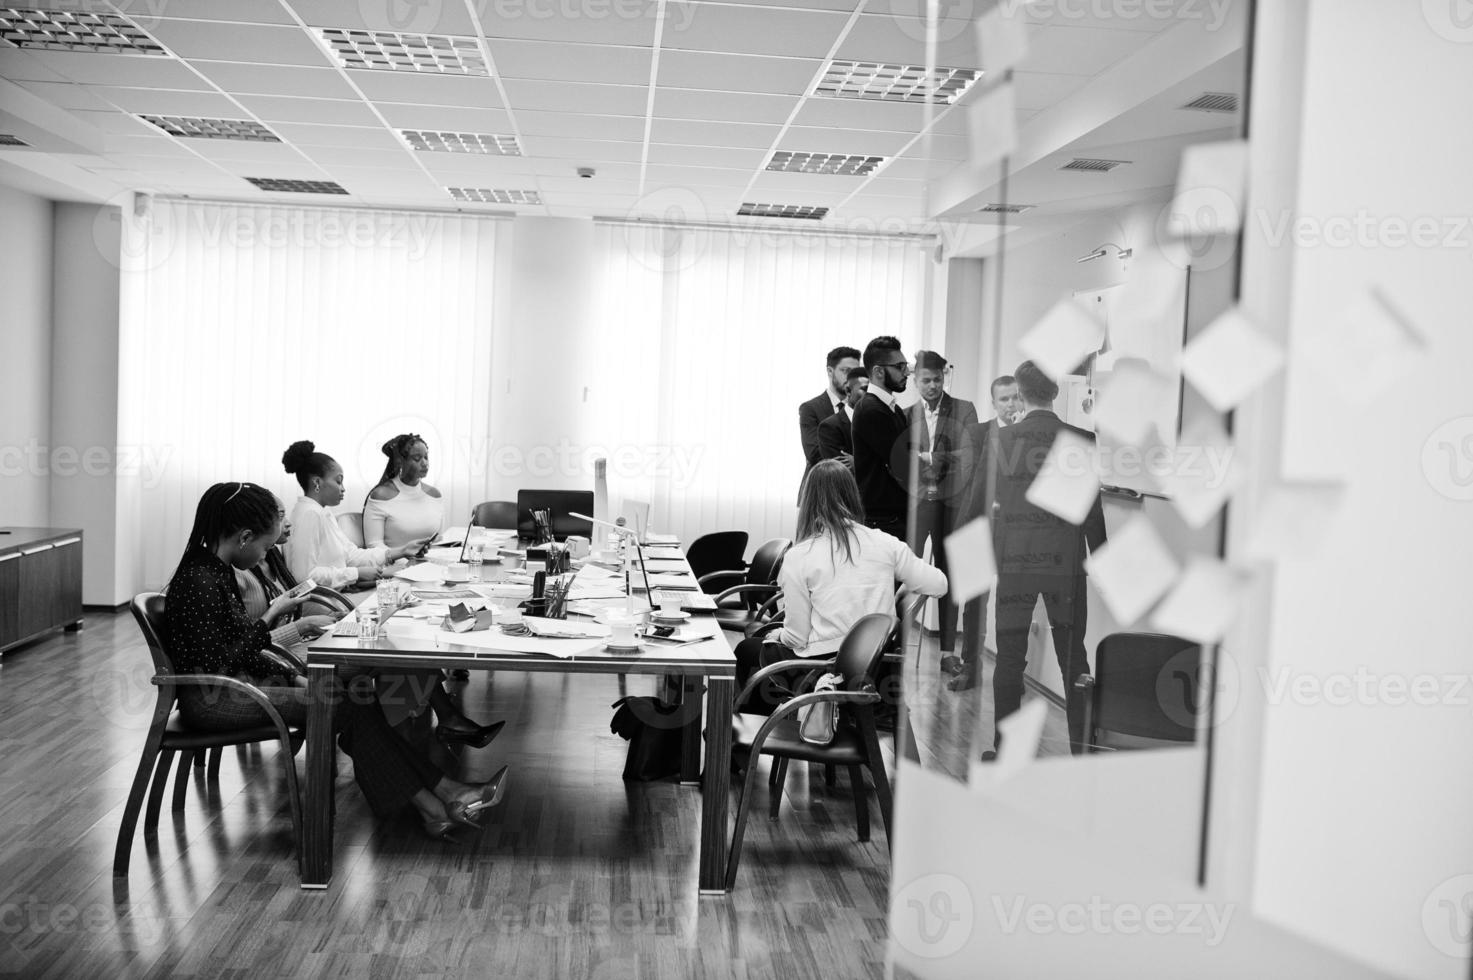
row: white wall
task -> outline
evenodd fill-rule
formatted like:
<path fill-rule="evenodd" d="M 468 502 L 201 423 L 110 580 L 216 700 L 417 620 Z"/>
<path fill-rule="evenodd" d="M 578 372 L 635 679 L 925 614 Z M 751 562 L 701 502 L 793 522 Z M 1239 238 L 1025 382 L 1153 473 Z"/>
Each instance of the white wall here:
<path fill-rule="evenodd" d="M 0 526 L 49 526 L 51 520 L 49 498 L 51 484 L 48 449 L 50 440 L 52 246 L 52 215 L 49 201 L 0 185 L 0 255 L 5 256 L 5 307 L 0 335 L 0 364 L 5 380 L 0 386 Z"/>

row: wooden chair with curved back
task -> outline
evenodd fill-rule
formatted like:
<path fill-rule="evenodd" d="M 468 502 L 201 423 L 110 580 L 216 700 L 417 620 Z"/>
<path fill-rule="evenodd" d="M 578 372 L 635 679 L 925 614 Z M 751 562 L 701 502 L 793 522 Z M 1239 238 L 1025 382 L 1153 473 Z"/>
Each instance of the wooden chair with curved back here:
<path fill-rule="evenodd" d="M 784 556 L 793 544 L 790 538 L 774 538 L 762 543 L 745 572 L 718 572 L 709 574 L 698 580 L 702 588 L 721 577 L 734 577 L 742 579 L 741 583 L 727 588 L 715 596 L 715 618 L 723 629 L 742 633 L 757 620 L 764 606 L 779 593 L 777 582 Z"/>
<path fill-rule="evenodd" d="M 513 501 L 484 501 L 475 507 L 471 519 L 471 524 L 477 527 L 497 529 L 517 529 L 517 504 Z"/>

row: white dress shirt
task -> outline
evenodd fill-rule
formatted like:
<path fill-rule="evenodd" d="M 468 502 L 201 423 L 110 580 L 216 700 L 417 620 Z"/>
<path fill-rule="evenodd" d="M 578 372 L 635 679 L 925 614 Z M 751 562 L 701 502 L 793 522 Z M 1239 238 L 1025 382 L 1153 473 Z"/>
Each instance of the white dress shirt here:
<path fill-rule="evenodd" d="M 338 590 L 358 580 L 357 567 L 381 567 L 387 560 L 387 547 L 359 548 L 352 544 L 331 513 L 310 497 L 300 496 L 291 513 L 292 532 L 285 546 L 288 567 L 299 582 L 311 579 L 318 584 Z"/>

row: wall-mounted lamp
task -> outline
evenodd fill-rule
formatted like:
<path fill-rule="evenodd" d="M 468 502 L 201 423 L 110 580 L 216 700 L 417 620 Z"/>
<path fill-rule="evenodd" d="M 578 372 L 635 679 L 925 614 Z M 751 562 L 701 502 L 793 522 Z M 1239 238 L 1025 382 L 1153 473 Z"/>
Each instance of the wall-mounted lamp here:
<path fill-rule="evenodd" d="M 1130 258 L 1133 254 L 1133 249 L 1121 247 L 1112 243 L 1107 243 L 1098 247 L 1091 252 L 1076 259 L 1076 263 L 1083 263 L 1104 257 L 1108 254 L 1107 249 L 1114 249 L 1119 259 L 1124 260 Z"/>

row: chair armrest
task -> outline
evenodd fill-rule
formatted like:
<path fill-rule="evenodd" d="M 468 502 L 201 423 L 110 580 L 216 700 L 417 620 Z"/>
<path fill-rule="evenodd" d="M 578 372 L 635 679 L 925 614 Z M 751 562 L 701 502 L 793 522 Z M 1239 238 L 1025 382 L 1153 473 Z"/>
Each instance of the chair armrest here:
<path fill-rule="evenodd" d="M 869 689 L 862 691 L 844 691 L 812 692 L 796 696 L 780 705 L 758 731 L 751 744 L 750 753 L 753 759 L 760 754 L 761 747 L 770 733 L 782 719 L 809 705 L 825 702 L 860 705 L 880 703 L 882 699 L 876 691 Z"/>
<path fill-rule="evenodd" d="M 306 662 L 281 645 L 271 643 L 261 652 L 271 659 L 280 661 L 283 666 L 293 671 L 305 674 Z"/>
<path fill-rule="evenodd" d="M 784 627 L 784 621 L 780 618 L 758 624 L 755 623 L 744 631 L 745 638 L 762 638 Z"/>
<path fill-rule="evenodd" d="M 730 588 L 715 596 L 713 601 L 718 605 L 726 599 L 735 596 L 753 593 L 765 594 L 770 596 L 776 594 L 780 591 L 778 586 L 762 584 L 744 584 Z"/>
<path fill-rule="evenodd" d="M 159 674 L 151 678 L 151 683 L 161 686 L 165 684 L 176 686 L 211 686 L 231 688 L 245 694 L 258 704 L 264 711 L 276 729 L 284 745 L 290 745 L 290 731 L 277 709 L 266 695 L 256 686 L 232 677 L 214 674 Z"/>
<path fill-rule="evenodd" d="M 352 613 L 355 608 L 352 602 L 341 593 L 331 588 L 319 585 L 312 590 L 309 596 L 323 600 L 324 604 L 337 607 L 338 611 Z"/>
<path fill-rule="evenodd" d="M 697 584 L 703 588 L 710 583 L 733 578 L 739 581 L 745 580 L 746 570 L 726 569 L 710 572 L 697 578 Z"/>
<path fill-rule="evenodd" d="M 1096 681 L 1091 674 L 1086 673 L 1081 675 L 1076 679 L 1075 688 L 1082 692 L 1086 692 L 1090 689 L 1096 686 Z"/>
<path fill-rule="evenodd" d="M 761 682 L 776 674 L 800 669 L 812 671 L 827 667 L 832 668 L 834 664 L 834 658 L 801 658 L 774 663 L 762 668 L 751 676 L 734 701 L 734 711 L 740 707 Z"/>

